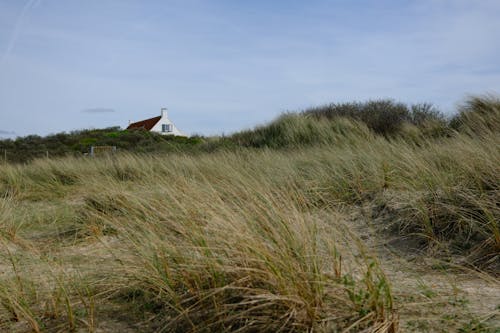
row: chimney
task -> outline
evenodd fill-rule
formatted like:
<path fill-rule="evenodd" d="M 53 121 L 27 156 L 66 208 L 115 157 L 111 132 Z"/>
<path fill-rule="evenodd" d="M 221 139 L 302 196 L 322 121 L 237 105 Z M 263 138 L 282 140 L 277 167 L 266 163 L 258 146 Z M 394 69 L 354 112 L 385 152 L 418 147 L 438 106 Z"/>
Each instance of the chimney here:
<path fill-rule="evenodd" d="M 167 108 L 161 108 L 161 116 L 167 118 Z"/>

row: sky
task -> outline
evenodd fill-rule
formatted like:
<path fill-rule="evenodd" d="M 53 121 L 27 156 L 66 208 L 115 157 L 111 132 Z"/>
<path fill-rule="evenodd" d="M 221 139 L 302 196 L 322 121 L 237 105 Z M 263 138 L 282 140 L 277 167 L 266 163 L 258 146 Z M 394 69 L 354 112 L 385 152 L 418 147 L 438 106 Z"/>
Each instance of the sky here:
<path fill-rule="evenodd" d="M 179 129 L 190 134 L 227 134 L 268 122 L 281 113 L 334 102 L 390 98 L 407 103 L 432 102 L 445 113 L 450 113 L 469 94 L 497 93 L 500 89 L 500 0 L 492 0 L 167 0 L 0 0 L 0 137 L 9 138 L 31 134 L 45 135 L 65 131 L 113 126 L 126 127 L 129 120 L 136 121 L 159 115 L 162 107 L 168 107 L 170 117 Z"/>

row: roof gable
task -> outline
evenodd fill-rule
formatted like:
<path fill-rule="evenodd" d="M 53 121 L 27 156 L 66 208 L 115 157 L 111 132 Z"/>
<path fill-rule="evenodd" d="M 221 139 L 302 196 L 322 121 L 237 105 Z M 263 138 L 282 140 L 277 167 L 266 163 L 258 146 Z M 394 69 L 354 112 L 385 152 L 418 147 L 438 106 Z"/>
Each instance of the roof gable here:
<path fill-rule="evenodd" d="M 129 124 L 130 125 L 126 128 L 129 129 L 134 129 L 141 128 L 147 130 L 151 130 L 158 122 L 161 118 L 161 116 L 157 116 L 157 117 L 150 118 L 148 119 L 133 123 Z"/>

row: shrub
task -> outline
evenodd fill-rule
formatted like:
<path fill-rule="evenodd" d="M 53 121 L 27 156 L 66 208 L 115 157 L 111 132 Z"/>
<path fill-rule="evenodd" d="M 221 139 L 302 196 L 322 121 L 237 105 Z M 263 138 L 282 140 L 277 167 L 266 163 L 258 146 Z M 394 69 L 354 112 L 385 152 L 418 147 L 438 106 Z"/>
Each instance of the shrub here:
<path fill-rule="evenodd" d="M 375 101 L 346 103 L 332 104 L 320 107 L 308 109 L 302 113 L 306 115 L 311 115 L 317 118 L 333 119 L 343 117 L 357 120 L 363 122 L 372 130 L 376 133 L 386 136 L 393 136 L 401 133 L 401 129 L 406 122 L 422 128 L 427 122 L 440 122 L 444 125 L 444 117 L 439 110 L 431 104 L 427 103 L 416 104 L 409 107 L 402 103 L 395 102 L 392 100 L 377 100 Z"/>
<path fill-rule="evenodd" d="M 422 103 L 411 105 L 409 115 L 409 121 L 414 125 L 419 126 L 423 126 L 429 122 L 441 122 L 444 124 L 446 123 L 444 115 L 433 105 L 429 103 Z"/>

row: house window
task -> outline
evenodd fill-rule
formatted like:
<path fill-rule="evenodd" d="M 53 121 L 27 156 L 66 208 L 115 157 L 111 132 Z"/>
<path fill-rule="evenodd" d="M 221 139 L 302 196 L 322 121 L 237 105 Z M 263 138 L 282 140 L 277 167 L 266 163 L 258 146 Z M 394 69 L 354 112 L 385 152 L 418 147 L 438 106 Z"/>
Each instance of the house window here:
<path fill-rule="evenodd" d="M 173 125 L 171 124 L 162 124 L 162 132 L 172 132 L 173 130 Z"/>

